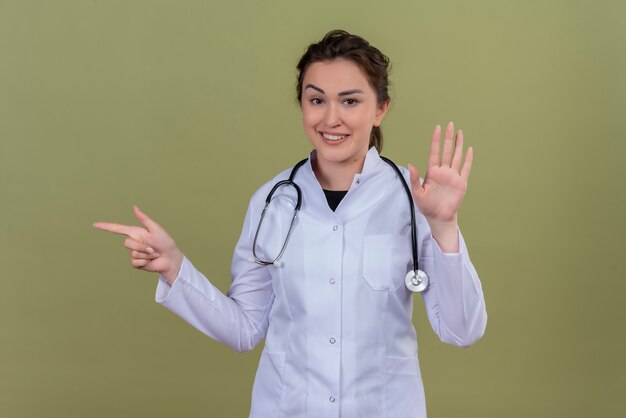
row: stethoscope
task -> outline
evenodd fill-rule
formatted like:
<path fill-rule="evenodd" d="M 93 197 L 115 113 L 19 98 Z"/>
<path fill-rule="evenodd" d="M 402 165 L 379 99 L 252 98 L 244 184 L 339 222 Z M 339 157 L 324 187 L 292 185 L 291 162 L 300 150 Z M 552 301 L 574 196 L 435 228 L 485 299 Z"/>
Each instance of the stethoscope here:
<path fill-rule="evenodd" d="M 298 169 L 309 160 L 304 158 L 294 166 L 288 179 L 277 182 L 270 191 L 266 198 L 265 205 L 263 210 L 255 233 L 252 250 L 254 258 L 254 262 L 260 265 L 277 265 L 285 250 L 302 203 L 302 193 L 300 188 L 293 180 Z M 263 260 L 257 256 L 256 251 L 257 240 L 262 223 L 273 196 L 276 190 L 283 186 L 291 186 L 296 190 L 297 198 L 290 224 L 286 237 L 277 257 L 272 261 Z M 412 292 L 422 292 L 427 289 L 429 282 L 429 277 L 425 272 L 419 269 L 418 260 L 417 237 L 417 228 L 415 220 L 415 210 L 412 195 L 408 185 L 397 166 L 390 159 L 381 156 L 380 158 L 392 167 L 400 178 L 404 189 L 407 195 L 409 202 L 411 217 L 411 237 L 413 264 L 413 269 L 407 272 L 405 279 L 405 284 L 408 290 Z"/>

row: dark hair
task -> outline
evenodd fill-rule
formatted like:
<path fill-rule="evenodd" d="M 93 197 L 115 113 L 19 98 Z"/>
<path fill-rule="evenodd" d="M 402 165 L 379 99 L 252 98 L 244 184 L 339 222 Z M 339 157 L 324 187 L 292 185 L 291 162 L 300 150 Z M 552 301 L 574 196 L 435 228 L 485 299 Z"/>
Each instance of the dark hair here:
<path fill-rule="evenodd" d="M 377 96 L 377 103 L 380 105 L 390 100 L 388 93 L 388 74 L 390 65 L 389 58 L 376 48 L 371 45 L 364 39 L 359 36 L 351 34 L 343 30 L 334 30 L 327 33 L 321 41 L 310 45 L 297 64 L 298 73 L 297 88 L 297 97 L 300 104 L 302 96 L 302 84 L 305 72 L 311 64 L 317 62 L 343 59 L 354 62 L 364 73 Z M 383 137 L 381 128 L 374 126 L 371 131 L 369 147 L 375 146 L 379 153 L 382 151 Z"/>

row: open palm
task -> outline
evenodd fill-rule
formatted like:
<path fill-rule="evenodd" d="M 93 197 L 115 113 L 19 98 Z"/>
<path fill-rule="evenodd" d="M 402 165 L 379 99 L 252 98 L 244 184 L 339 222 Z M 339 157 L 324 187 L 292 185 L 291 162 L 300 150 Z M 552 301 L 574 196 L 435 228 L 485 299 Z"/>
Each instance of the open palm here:
<path fill-rule="evenodd" d="M 413 196 L 415 203 L 422 214 L 430 221 L 445 223 L 455 221 L 457 212 L 461 205 L 466 191 L 473 158 L 473 151 L 471 147 L 467 150 L 465 161 L 461 167 L 463 148 L 463 133 L 459 130 L 456 136 L 456 144 L 453 138 L 454 126 L 452 122 L 447 125 L 443 149 L 440 158 L 440 145 L 441 127 L 437 124 L 433 134 L 427 169 L 422 184 L 419 180 L 419 172 L 413 165 L 409 166 Z"/>

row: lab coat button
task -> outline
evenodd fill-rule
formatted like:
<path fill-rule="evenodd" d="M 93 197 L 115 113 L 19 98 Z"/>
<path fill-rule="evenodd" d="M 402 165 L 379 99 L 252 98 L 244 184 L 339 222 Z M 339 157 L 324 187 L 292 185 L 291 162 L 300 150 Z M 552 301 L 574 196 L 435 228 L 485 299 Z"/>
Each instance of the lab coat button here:
<path fill-rule="evenodd" d="M 336 339 L 331 337 L 329 341 L 330 341 L 331 344 L 334 344 L 336 341 Z"/>
<path fill-rule="evenodd" d="M 333 231 L 337 231 L 339 227 L 337 226 L 339 225 L 334 225 L 333 227 Z"/>
<path fill-rule="evenodd" d="M 357 178 L 356 183 L 358 186 L 360 183 L 360 178 Z"/>
<path fill-rule="evenodd" d="M 330 285 L 331 284 L 335 284 L 336 280 L 335 282 L 335 278 L 331 277 L 329 280 Z"/>
<path fill-rule="evenodd" d="M 329 401 L 332 403 L 334 403 L 336 399 L 334 398 L 336 397 L 330 396 Z"/>

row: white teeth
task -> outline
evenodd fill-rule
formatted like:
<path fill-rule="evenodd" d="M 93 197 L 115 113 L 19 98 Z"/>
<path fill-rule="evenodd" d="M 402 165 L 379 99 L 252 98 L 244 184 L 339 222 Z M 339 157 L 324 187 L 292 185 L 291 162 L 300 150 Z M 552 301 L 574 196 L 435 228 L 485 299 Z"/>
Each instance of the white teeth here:
<path fill-rule="evenodd" d="M 344 136 L 338 136 L 332 135 L 325 133 L 321 134 L 327 139 L 333 141 L 341 140 L 342 139 L 346 137 Z"/>

